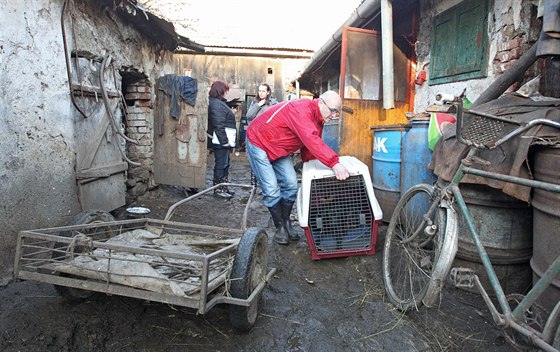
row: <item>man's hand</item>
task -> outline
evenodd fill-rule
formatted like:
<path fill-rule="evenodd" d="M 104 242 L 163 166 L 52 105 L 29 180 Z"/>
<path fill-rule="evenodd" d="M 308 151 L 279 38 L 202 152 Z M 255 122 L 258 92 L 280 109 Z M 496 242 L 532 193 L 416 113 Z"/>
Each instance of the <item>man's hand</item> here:
<path fill-rule="evenodd" d="M 342 180 L 346 179 L 350 176 L 348 171 L 345 166 L 340 163 L 338 163 L 332 167 L 332 169 L 335 175 L 338 180 Z"/>

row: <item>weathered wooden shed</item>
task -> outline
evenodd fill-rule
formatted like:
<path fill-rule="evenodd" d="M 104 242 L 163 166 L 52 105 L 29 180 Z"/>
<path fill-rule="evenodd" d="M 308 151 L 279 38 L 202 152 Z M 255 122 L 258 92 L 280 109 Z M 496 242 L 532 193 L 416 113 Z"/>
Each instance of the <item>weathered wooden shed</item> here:
<path fill-rule="evenodd" d="M 205 46 L 204 52 L 198 52 L 190 50 L 177 50 L 174 56 L 176 67 L 176 74 L 190 76 L 210 81 L 221 79 L 226 81 L 234 87 L 243 90 L 250 97 L 255 97 L 260 83 L 268 83 L 272 90 L 273 96 L 279 101 L 286 100 L 289 86 L 291 79 L 295 78 L 299 70 L 312 55 L 312 51 L 306 50 L 283 48 L 261 48 L 221 47 Z"/>

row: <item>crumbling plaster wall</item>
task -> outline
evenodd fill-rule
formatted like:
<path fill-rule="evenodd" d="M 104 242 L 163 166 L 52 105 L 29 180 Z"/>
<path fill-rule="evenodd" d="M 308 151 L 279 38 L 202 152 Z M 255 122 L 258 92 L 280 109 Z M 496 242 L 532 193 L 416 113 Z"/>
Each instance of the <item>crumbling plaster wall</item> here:
<path fill-rule="evenodd" d="M 64 0 L 13 1 L 0 0 L 2 19 L 0 34 L 0 240 L 0 284 L 6 281 L 12 271 L 17 234 L 19 230 L 64 225 L 77 213 L 82 211 L 78 202 L 75 172 L 75 141 L 74 120 L 83 118 L 72 105 L 69 93 L 61 28 L 61 17 Z M 159 76 L 173 71 L 172 53 L 158 49 L 157 45 L 145 39 L 129 25 L 125 24 L 109 9 L 104 9 L 94 1 L 79 0 L 70 2 L 66 25 L 70 49 L 86 50 L 97 55 L 110 54 L 115 61 L 116 67 L 123 70 L 135 70 L 154 82 Z"/>
<path fill-rule="evenodd" d="M 489 47 L 487 61 L 487 76 L 483 78 L 430 86 L 427 80 L 422 86 L 416 85 L 414 112 L 424 112 L 427 107 L 435 102 L 435 95 L 439 92 L 460 95 L 465 88 L 467 97 L 473 103 L 485 89 L 532 45 L 538 38 L 538 31 L 535 27 L 535 19 L 536 7 L 531 0 L 489 0 L 488 39 Z M 429 71 L 432 25 L 434 16 L 461 2 L 460 0 L 429 0 L 421 2 L 420 21 L 419 25 L 418 38 L 416 45 L 417 63 L 417 72 L 425 69 L 429 76 Z"/>

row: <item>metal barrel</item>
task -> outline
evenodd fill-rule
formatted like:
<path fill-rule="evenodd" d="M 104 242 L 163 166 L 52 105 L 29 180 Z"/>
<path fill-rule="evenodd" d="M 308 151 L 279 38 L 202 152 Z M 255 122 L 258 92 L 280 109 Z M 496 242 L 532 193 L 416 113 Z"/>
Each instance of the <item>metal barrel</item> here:
<path fill-rule="evenodd" d="M 532 210 L 528 204 L 511 197 L 498 190 L 485 185 L 475 184 L 461 184 L 460 189 L 474 222 L 480 240 L 488 254 L 500 283 L 506 294 L 513 293 L 523 293 L 531 287 L 531 270 L 529 262 L 533 252 L 532 223 Z M 491 286 L 463 216 L 459 212 L 459 241 L 457 254 L 453 265 L 470 268 L 476 271 L 483 286 L 490 294 L 494 293 Z M 478 289 L 469 290 L 478 293 Z"/>
<path fill-rule="evenodd" d="M 420 183 L 433 184 L 437 179 L 432 171 L 427 167 L 431 160 L 432 153 L 428 146 L 428 132 L 429 120 L 411 120 L 411 129 L 407 131 L 403 137 L 402 146 L 401 179 L 400 188 L 403 195 L 410 187 Z"/>
<path fill-rule="evenodd" d="M 406 131 L 404 125 L 392 125 L 388 126 L 373 127 L 374 133 L 372 173 L 372 180 L 375 196 L 383 212 L 382 221 L 389 222 L 395 207 L 400 198 L 401 192 L 400 184 L 401 180 L 401 155 L 402 139 Z"/>
<path fill-rule="evenodd" d="M 558 256 L 560 256 L 560 194 L 553 192 L 542 190 L 534 189 L 532 198 L 533 214 L 533 256 L 530 262 L 533 273 L 533 284 L 537 281 Z M 560 148 L 554 148 L 548 147 L 538 149 L 534 154 L 534 177 L 536 180 L 560 184 Z M 541 305 L 550 312 L 554 306 L 560 299 L 560 277 L 557 277 L 545 292 L 538 300 Z"/>

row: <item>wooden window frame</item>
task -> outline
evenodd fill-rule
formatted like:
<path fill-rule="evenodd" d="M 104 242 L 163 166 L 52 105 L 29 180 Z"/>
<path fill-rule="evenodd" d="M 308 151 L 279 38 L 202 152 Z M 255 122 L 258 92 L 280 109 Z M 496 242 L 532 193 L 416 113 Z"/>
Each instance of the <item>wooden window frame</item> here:
<path fill-rule="evenodd" d="M 432 43 L 429 84 L 434 85 L 487 77 L 488 27 L 488 0 L 466 0 L 435 16 L 433 22 Z"/>

